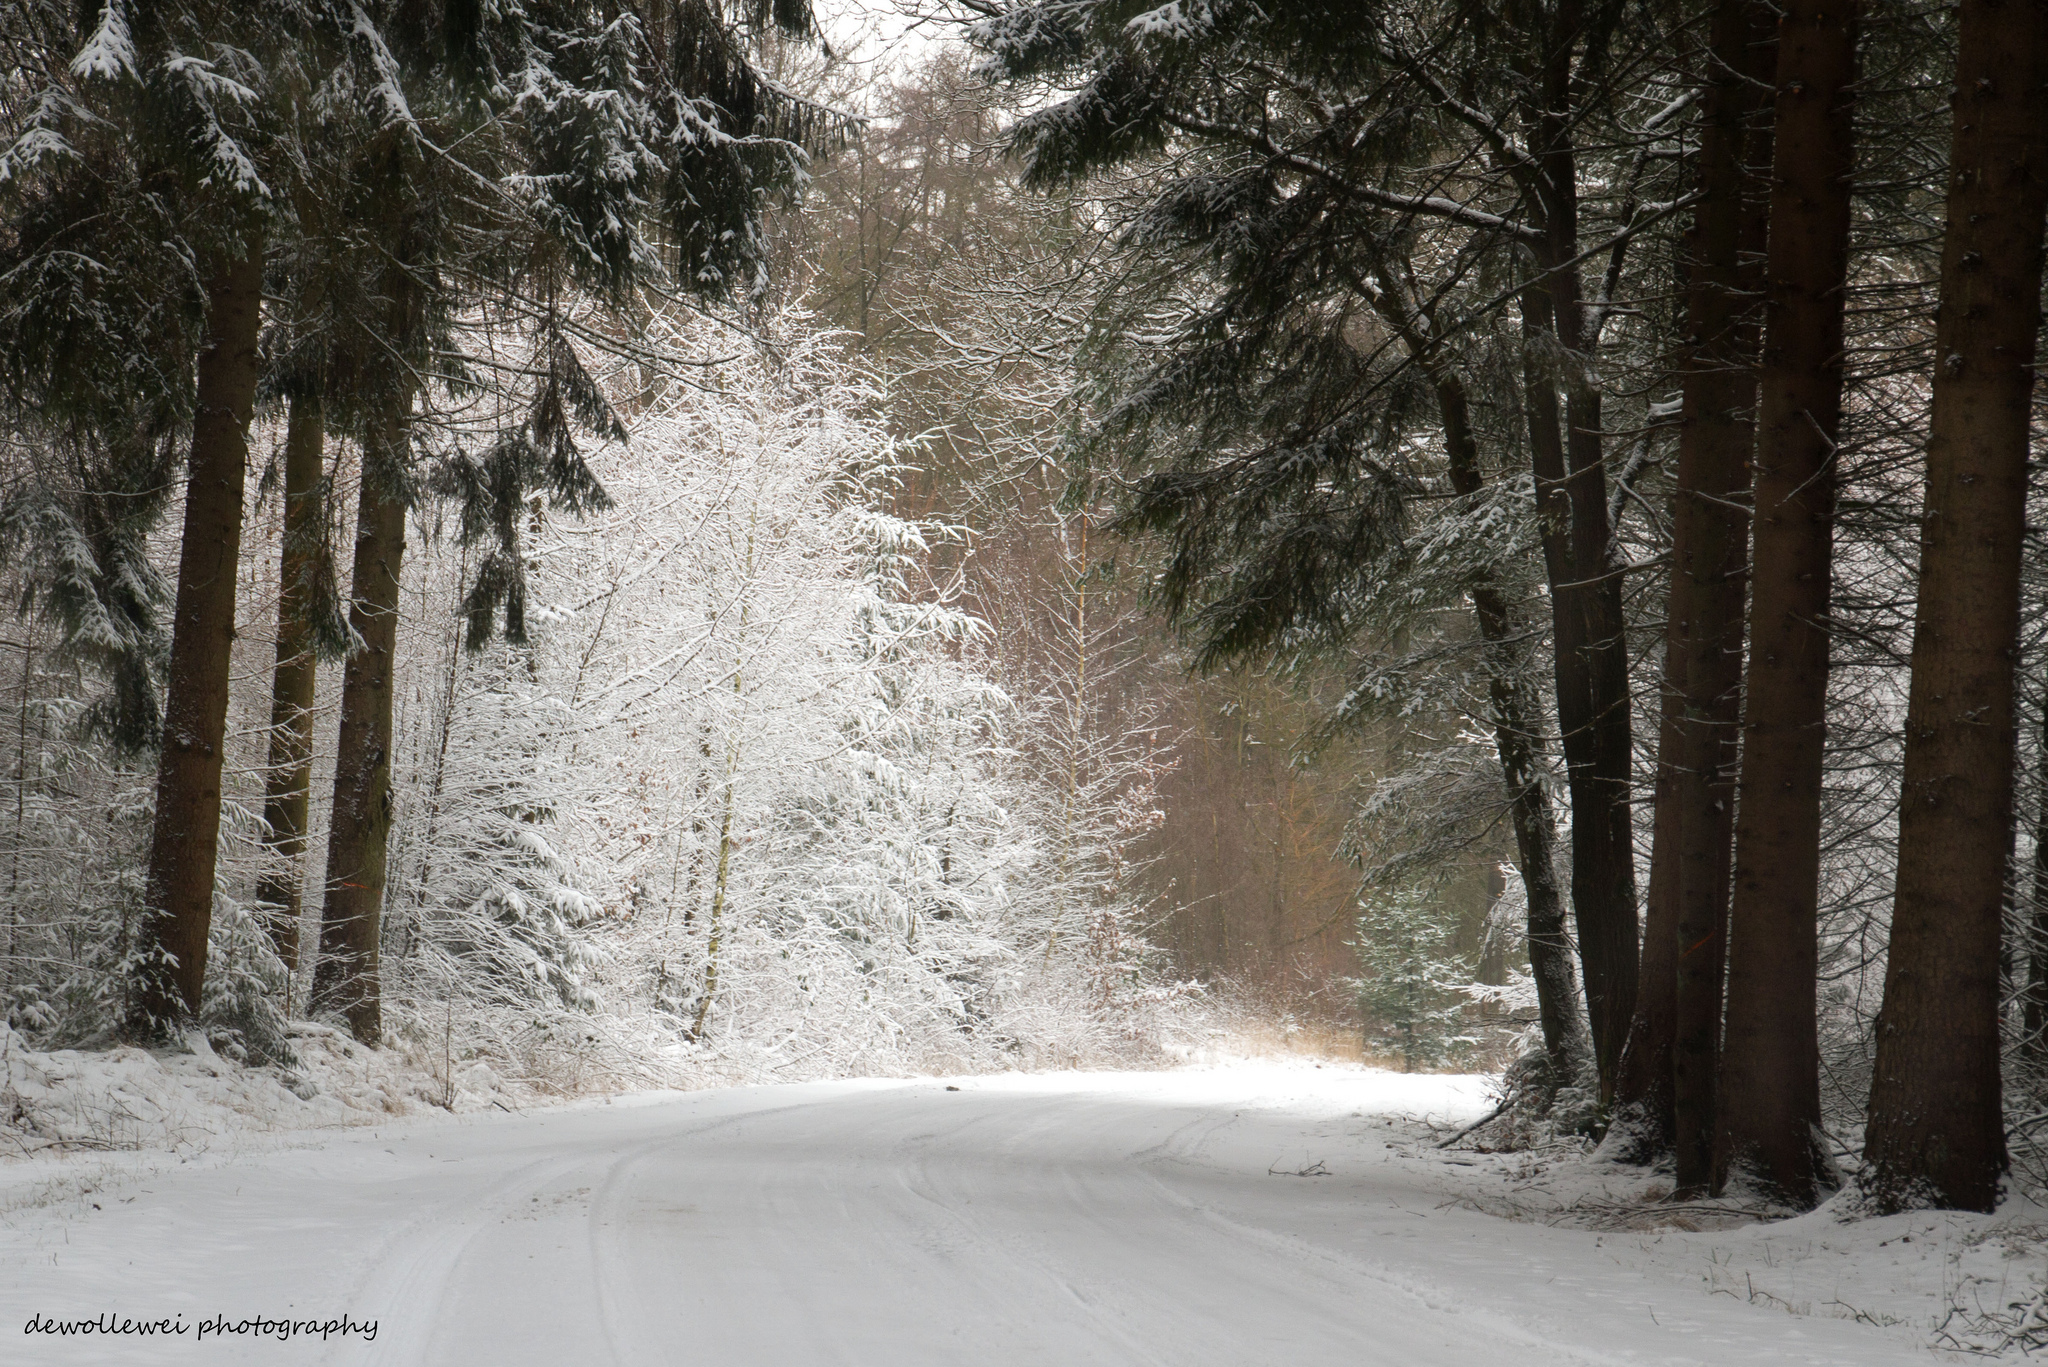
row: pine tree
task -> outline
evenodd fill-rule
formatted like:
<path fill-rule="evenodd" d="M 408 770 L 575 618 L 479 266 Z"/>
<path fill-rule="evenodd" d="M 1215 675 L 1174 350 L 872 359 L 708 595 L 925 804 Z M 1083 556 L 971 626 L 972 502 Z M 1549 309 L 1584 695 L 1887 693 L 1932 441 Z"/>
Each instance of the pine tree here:
<path fill-rule="evenodd" d="M 138 924 L 128 1029 L 141 1037 L 169 1032 L 200 1006 L 213 901 L 221 768 L 248 429 L 255 395 L 265 234 L 274 211 L 267 60 L 276 52 L 278 9 L 266 6 L 253 16 L 208 5 L 153 7 L 132 16 L 121 0 L 107 0 L 84 44 L 7 157 L 2 180 L 31 182 L 46 227 L 45 254 L 67 233 L 74 249 L 120 232 L 85 214 L 108 189 L 141 197 L 174 230 L 165 246 L 189 263 L 178 273 L 198 285 L 184 316 L 205 320 L 191 332 L 129 334 L 129 346 L 190 338 L 149 367 L 164 365 L 163 391 L 171 413 L 191 416 L 185 507 L 148 878 Z M 43 365 L 64 357 L 75 323 L 59 322 L 48 335 L 15 339 L 14 345 L 39 352 Z M 133 268 L 142 262 L 117 255 L 103 265 Z M 177 377 L 183 357 L 191 357 L 191 380 Z"/>
<path fill-rule="evenodd" d="M 1848 267 L 1858 6 L 1804 1 L 1787 6 L 1779 31 L 1766 320 L 1761 364 L 1753 504 L 1750 634 L 1744 707 L 1719 1126 L 1712 1152 L 1682 1148 L 1679 1188 L 1696 1193 L 1714 1184 L 1715 1168 L 1742 1172 L 1799 1209 L 1812 1205 L 1827 1162 L 1816 1137 L 1820 1114 L 1816 987 L 1823 761 L 1826 727 L 1837 444 L 1842 417 L 1844 296 Z"/>
<path fill-rule="evenodd" d="M 1498 318 L 1509 299 L 1519 303 L 1525 332 L 1520 436 L 1536 479 L 1551 600 L 1557 709 L 1572 800 L 1572 896 L 1600 1078 L 1610 1087 L 1635 1000 L 1637 954 L 1627 633 L 1607 478 L 1603 394 L 1591 378 L 1630 241 L 1648 225 L 1633 172 L 1601 177 L 1579 152 L 1619 85 L 1611 58 L 1629 11 L 1569 4 L 1523 6 L 1506 15 L 1372 5 L 1154 11 L 1135 23 L 1120 5 L 1019 5 L 974 26 L 989 72 L 1016 84 L 1060 83 L 1076 93 L 1021 117 L 1011 134 L 1027 183 L 1050 187 L 1107 167 L 1143 162 L 1173 142 L 1173 168 L 1131 217 L 1124 239 L 1136 261 L 1094 326 L 1103 436 L 1134 485 L 1122 527 L 1165 534 L 1172 547 L 1162 583 L 1170 605 L 1203 605 L 1188 620 L 1216 659 L 1340 618 L 1344 587 L 1398 535 L 1403 490 L 1396 432 L 1413 420 L 1417 386 L 1354 321 L 1379 291 L 1357 243 L 1399 260 L 1409 239 L 1440 234 L 1443 275 L 1414 291 L 1443 307 L 1452 336 Z M 1588 281 L 1583 238 L 1596 211 L 1585 183 L 1598 178 L 1612 235 L 1606 279 Z M 1175 329 L 1155 360 L 1118 354 L 1110 340 L 1160 334 Z M 1117 305 L 1143 280 L 1155 313 Z M 1652 118 L 1649 137 L 1684 105 Z"/>
<path fill-rule="evenodd" d="M 1764 245 L 1759 172 L 1768 155 L 1769 131 L 1758 127 L 1759 88 L 1767 83 L 1775 52 L 1775 17 L 1765 6 L 1733 0 L 1713 6 L 1704 74 L 1707 91 L 1698 156 L 1699 200 L 1690 234 L 1687 353 L 1683 356 L 1679 464 L 1672 508 L 1672 547 L 1650 884 L 1642 957 L 1643 985 L 1617 1091 L 1608 1152 L 1648 1162 L 1677 1143 L 1689 1172 L 1706 1170 L 1711 1150 L 1722 994 L 1748 527 L 1739 505 L 1748 493 L 1755 399 L 1755 271 Z"/>
<path fill-rule="evenodd" d="M 1661 947 L 1674 957 L 1673 1130 L 1680 1186 L 1711 1168 L 1716 1123 L 1741 713 L 1745 593 L 1750 552 L 1748 498 L 1755 434 L 1760 303 L 1770 207 L 1764 174 L 1774 137 L 1760 110 L 1776 64 L 1775 14 L 1762 5 L 1742 4 L 1716 16 L 1716 60 L 1728 64 L 1708 117 L 1722 120 L 1726 145 L 1701 148 L 1702 178 L 1711 208 L 1702 214 L 1689 312 L 1696 339 L 1683 372 L 1684 400 L 1693 418 L 1681 440 L 1674 515 L 1671 617 L 1682 631 L 1682 700 L 1672 800 L 1677 821 L 1676 934 Z"/>
<path fill-rule="evenodd" d="M 1468 975 L 1454 959 L 1451 942 L 1454 927 L 1439 904 L 1437 887 L 1421 885 L 1367 897 L 1356 927 L 1363 973 L 1357 1001 L 1368 1022 L 1378 1024 L 1380 1048 L 1400 1054 L 1404 1072 L 1436 1067 L 1455 1057 L 1462 1041 L 1457 1031 L 1468 999 L 1450 987 Z"/>
<path fill-rule="evenodd" d="M 2048 226 L 2048 6 L 1977 1 L 1961 5 L 1941 286 L 1899 835 L 1898 876 L 1861 1188 L 1879 1211 L 1925 1205 L 1991 1211 L 2007 1164 L 2001 1096 L 1999 946 L 2013 791 L 2020 579 L 2044 234 Z M 1783 1171 L 1767 1141 L 1758 1145 L 1766 1177 Z"/>
<path fill-rule="evenodd" d="M 319 546 L 324 528 L 324 413 L 317 393 L 291 397 L 285 448 L 283 543 L 264 822 L 266 840 L 276 863 L 258 886 L 256 899 L 263 906 L 277 954 L 289 973 L 297 970 L 303 885 L 302 861 L 307 845 L 312 756 L 312 734 L 317 662 L 312 622 Z"/>

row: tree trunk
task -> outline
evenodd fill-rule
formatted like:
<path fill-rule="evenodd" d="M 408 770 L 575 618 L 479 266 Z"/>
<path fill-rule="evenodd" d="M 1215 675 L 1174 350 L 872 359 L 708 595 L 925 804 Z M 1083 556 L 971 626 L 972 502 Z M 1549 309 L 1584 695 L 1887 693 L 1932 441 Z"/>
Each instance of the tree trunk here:
<path fill-rule="evenodd" d="M 1481 572 L 1468 583 L 1482 640 L 1495 737 L 1526 896 L 1526 936 L 1552 1090 L 1581 1081 L 1591 1046 L 1574 983 L 1562 888 L 1555 865 L 1556 821 L 1541 769 L 1540 746 L 1544 725 L 1541 704 L 1526 682 L 1529 646 L 1517 606 L 1488 573 Z M 1415 304 L 1402 275 L 1383 270 L 1369 297 L 1431 379 L 1442 424 L 1450 483 L 1459 497 L 1471 499 L 1483 490 L 1484 480 L 1466 386 L 1434 342 L 1439 327 Z"/>
<path fill-rule="evenodd" d="M 723 816 L 721 823 L 713 894 L 708 913 L 706 958 L 701 996 L 688 1035 L 693 1040 L 702 1040 L 710 1011 L 718 989 L 720 952 L 722 948 L 724 911 L 728 888 L 735 793 L 735 778 L 738 749 L 736 743 L 730 750 Z"/>
<path fill-rule="evenodd" d="M 1676 500 L 1674 504 L 1673 569 L 1667 603 L 1667 633 L 1658 740 L 1658 766 L 1653 793 L 1652 858 L 1649 871 L 1636 1007 L 1617 1073 L 1608 1129 L 1600 1148 L 1603 1158 L 1648 1166 L 1672 1150 L 1675 1135 L 1673 1051 L 1677 1028 L 1678 856 L 1682 812 L 1676 799 L 1676 770 L 1686 642 L 1678 624 L 1689 619 L 1689 582 L 1679 571 Z"/>
<path fill-rule="evenodd" d="M 1916 619 L 1900 813 L 1899 866 L 1861 1186 L 1882 1210 L 1918 1205 L 1991 1211 L 2006 1164 L 2001 1097 L 1998 973 L 2003 882 L 2013 797 L 2015 675 L 2029 429 L 2048 193 L 2048 5 L 2039 0 L 1962 0 L 1952 142 Z"/>
<path fill-rule="evenodd" d="M 1501 762 L 1520 871 L 1525 888 L 1528 953 L 1537 990 L 1539 1017 L 1552 1088 L 1578 1083 L 1589 1045 L 1573 979 L 1562 891 L 1555 866 L 1555 818 L 1542 775 L 1538 748 L 1543 726 L 1541 707 L 1524 678 L 1528 652 L 1514 603 L 1484 574 L 1469 586 L 1485 650 L 1486 670 L 1497 751 Z M 1451 484 L 1462 498 L 1478 495 L 1483 483 L 1464 384 L 1440 366 L 1433 375 L 1443 423 Z"/>
<path fill-rule="evenodd" d="M 346 663 L 318 963 L 314 981 L 312 1010 L 341 1012 L 358 1041 L 375 1046 L 382 1036 L 379 951 L 392 809 L 390 790 L 394 667 L 406 518 L 406 505 L 394 487 L 396 472 L 403 469 L 411 404 L 410 389 L 402 391 L 375 438 L 383 449 L 365 462 L 353 564 L 350 624 L 364 644 Z"/>
<path fill-rule="evenodd" d="M 2037 1066 L 2048 1060 L 2048 688 L 2043 691 L 2034 830 L 2034 847 L 2026 947 L 2026 984 L 2022 1001 L 2022 1056 Z"/>
<path fill-rule="evenodd" d="M 161 754 L 143 912 L 137 924 L 139 968 L 127 1012 L 127 1032 L 136 1038 L 162 1037 L 201 1006 L 217 857 L 225 722 L 228 699 L 248 441 L 257 378 L 263 265 L 260 239 L 243 259 L 224 268 L 207 285 L 207 340 L 197 362 L 197 389 Z"/>
<path fill-rule="evenodd" d="M 1716 8 L 1710 37 L 1709 92 L 1699 156 L 1702 199 L 1695 214 L 1687 306 L 1687 353 L 1681 361 L 1682 417 L 1673 527 L 1666 685 L 1671 706 L 1659 776 L 1672 812 L 1657 812 L 1652 884 L 1663 878 L 1669 898 L 1656 952 L 1671 980 L 1671 1034 L 1666 1058 L 1677 1193 L 1694 1196 L 1711 1186 L 1740 714 L 1748 524 L 1740 502 L 1748 493 L 1755 422 L 1758 258 L 1765 248 L 1767 197 L 1756 190 L 1768 135 L 1753 129 L 1774 64 L 1775 13 L 1755 0 L 1726 0 Z"/>
<path fill-rule="evenodd" d="M 1851 110 L 1858 17 L 1854 3 L 1790 0 L 1780 23 L 1765 334 L 1758 413 L 1751 613 L 1729 952 L 1724 1067 L 1715 1165 L 1723 1179 L 1751 1181 L 1777 1199 L 1802 1208 L 1812 1205 L 1826 1158 L 1816 1149 L 1819 1114 L 1816 982 L 1820 810 L 1827 697 L 1835 449 L 1841 414 L 1843 323 L 1853 161 Z"/>
<path fill-rule="evenodd" d="M 745 707 L 744 683 L 746 630 L 749 624 L 751 604 L 746 596 L 752 586 L 755 567 L 757 505 L 751 514 L 745 550 L 745 565 L 739 621 L 740 641 L 734 664 L 733 689 L 736 701 L 732 733 L 728 741 L 723 810 L 719 838 L 714 889 L 708 917 L 706 960 L 702 993 L 690 1032 L 691 1039 L 702 1039 L 717 990 L 732 849 L 738 765 L 741 761 Z"/>
<path fill-rule="evenodd" d="M 1524 324 L 1536 344 L 1525 361 L 1527 410 L 1554 619 L 1558 715 L 1572 810 L 1572 898 L 1602 1103 L 1610 1101 L 1636 1001 L 1639 965 L 1631 793 L 1633 778 L 1631 699 L 1621 573 L 1614 561 L 1604 464 L 1601 396 L 1592 371 L 1598 339 L 1595 301 L 1587 301 L 1581 278 L 1576 147 L 1578 73 L 1574 64 L 1588 18 L 1575 0 L 1554 7 L 1532 84 L 1537 104 L 1527 111 L 1534 165 L 1532 208 L 1539 212 L 1544 241 L 1534 251 L 1543 276 L 1523 293 Z M 1560 384 L 1565 395 L 1560 431 L 1557 396 Z"/>
<path fill-rule="evenodd" d="M 320 397 L 300 394 L 291 400 L 285 449 L 284 517 L 266 797 L 264 842 L 273 862 L 255 890 L 258 903 L 265 907 L 273 943 L 288 972 L 297 972 L 311 767 L 316 665 L 309 614 L 312 569 L 321 528 L 320 487 L 324 472 L 324 412 Z"/>
<path fill-rule="evenodd" d="M 1611 1096 L 1625 1030 L 1633 1016 L 1638 968 L 1632 839 L 1628 798 L 1628 692 L 1623 639 L 1619 619 L 1619 575 L 1610 572 L 1605 483 L 1585 460 L 1599 464 L 1598 397 L 1580 394 L 1560 414 L 1556 362 L 1565 340 L 1556 334 L 1553 293 L 1531 288 L 1520 295 L 1525 332 L 1525 400 L 1552 611 L 1559 724 L 1572 810 L 1572 893 L 1587 1006 L 1602 1099 Z M 1568 443 L 1560 425 L 1568 417 L 1576 430 Z M 1577 429 L 1590 421 L 1591 434 Z"/>

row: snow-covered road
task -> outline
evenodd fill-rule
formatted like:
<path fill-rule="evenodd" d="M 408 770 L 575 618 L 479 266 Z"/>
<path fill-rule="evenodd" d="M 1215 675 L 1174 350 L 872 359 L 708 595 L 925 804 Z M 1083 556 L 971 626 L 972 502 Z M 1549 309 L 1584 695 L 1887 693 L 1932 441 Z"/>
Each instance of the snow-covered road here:
<path fill-rule="evenodd" d="M 1636 1255 L 1632 1239 L 1505 1221 L 1446 1203 L 1453 1170 L 1421 1142 L 1420 1117 L 1477 1116 L 1477 1082 L 1292 1065 L 1156 1073 L 832 1083 L 639 1097 L 528 1114 L 419 1118 L 375 1130 L 307 1135 L 305 1146 L 179 1165 L 74 1202 L 13 1212 L 0 1231 L 0 1362 L 60 1363 L 704 1364 L 708 1367 L 1157 1364 L 1516 1367 L 1557 1363 L 1881 1364 L 1929 1361 L 1925 1353 L 1861 1325 L 1756 1307 Z M 103 1313 L 141 1317 L 375 1320 L 376 1339 L 62 1337 L 21 1332 L 32 1316 L 75 1320 Z"/>

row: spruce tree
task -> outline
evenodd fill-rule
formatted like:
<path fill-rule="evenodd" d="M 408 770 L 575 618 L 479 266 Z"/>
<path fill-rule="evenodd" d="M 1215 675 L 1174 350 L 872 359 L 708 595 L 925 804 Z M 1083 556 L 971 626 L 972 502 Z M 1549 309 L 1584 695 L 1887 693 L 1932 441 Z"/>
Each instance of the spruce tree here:
<path fill-rule="evenodd" d="M 1636 998 L 1637 955 L 1627 628 L 1606 471 L 1609 413 L 1594 374 L 1630 243 L 1655 220 L 1611 144 L 1660 135 L 1656 127 L 1625 132 L 1608 125 L 1616 92 L 1637 78 L 1619 54 L 1646 18 L 1623 6 L 1559 3 L 1492 11 L 1369 4 L 1156 11 L 1135 22 L 1121 5 L 1019 4 L 974 26 L 989 72 L 1016 85 L 1073 92 L 1019 119 L 1011 136 L 1027 182 L 1046 186 L 1175 151 L 1125 236 L 1136 252 L 1180 261 L 1181 274 L 1160 284 L 1161 312 L 1178 330 L 1157 360 L 1099 384 L 1104 442 L 1130 468 L 1125 528 L 1164 533 L 1174 544 L 1162 584 L 1171 603 L 1203 606 L 1187 617 L 1211 659 L 1272 643 L 1294 630 L 1342 618 L 1345 587 L 1399 535 L 1402 463 L 1377 444 L 1413 418 L 1414 385 L 1352 321 L 1378 291 L 1357 245 L 1430 241 L 1433 277 L 1418 292 L 1441 301 L 1453 336 L 1490 326 L 1515 302 L 1524 328 L 1519 436 L 1533 474 L 1550 590 L 1556 699 L 1572 807 L 1572 899 L 1600 1080 L 1610 1088 Z M 1096 324 L 1097 337 L 1160 336 L 1159 318 L 1112 306 Z M 1588 242 L 1599 219 L 1605 272 L 1591 277 Z M 1118 353 L 1105 342 L 1089 358 L 1115 377 Z M 1598 125 L 1612 132 L 1610 147 L 1582 156 Z"/>
<path fill-rule="evenodd" d="M 1769 130 L 1757 116 L 1775 59 L 1775 14 L 1750 0 L 1726 0 L 1713 6 L 1704 63 L 1705 105 L 1697 161 L 1698 200 L 1689 237 L 1686 340 L 1682 358 L 1679 460 L 1673 501 L 1663 700 L 1641 994 L 1616 1097 L 1612 1151 L 1647 1162 L 1676 1144 L 1686 1173 L 1704 1173 L 1710 1163 L 1725 959 L 1748 529 L 1742 502 L 1748 496 L 1754 416 L 1758 294 L 1765 225 L 1761 168 L 1769 160 Z"/>
<path fill-rule="evenodd" d="M 2020 581 L 2044 239 L 2048 224 L 2048 5 L 1968 0 L 1960 6 L 1950 162 L 1898 845 L 1898 874 L 1860 1190 L 1882 1212 L 1926 1205 L 1990 1212 L 2007 1165 L 2000 1067 L 2000 934 L 2013 806 Z M 1762 1135 L 1753 1149 L 1734 1152 L 1774 1177 L 1781 1162 Z"/>
<path fill-rule="evenodd" d="M 256 389 L 264 251 L 285 169 L 276 155 L 275 89 L 268 77 L 287 27 L 306 17 L 287 6 L 154 5 L 133 14 L 120 0 L 109 0 L 94 14 L 81 46 L 7 156 L 1 177 L 32 198 L 42 227 L 27 245 L 39 274 L 57 270 L 60 250 L 113 275 L 145 269 L 144 259 L 168 248 L 190 290 L 175 326 L 124 330 L 126 346 L 100 364 L 116 364 L 153 345 L 163 349 L 139 369 L 161 379 L 162 409 L 188 428 L 184 512 L 147 883 L 136 924 L 126 1028 L 140 1038 L 170 1033 L 199 1006 L 212 910 L 227 692 L 248 435 Z M 51 331 L 11 339 L 44 372 L 75 355 L 80 319 L 59 320 L 46 305 Z M 122 225 L 103 220 L 111 190 L 168 231 L 155 251 L 121 252 Z M 92 316 L 89 283 L 60 293 Z M 101 426 L 102 442 L 126 445 L 133 434 Z"/>
<path fill-rule="evenodd" d="M 1817 1138 L 1820 1114 L 1816 971 L 1837 449 L 1842 420 L 1844 313 L 1849 251 L 1858 6 L 1801 0 L 1786 7 L 1779 31 L 1765 331 L 1760 369 L 1753 507 L 1750 620 L 1729 945 L 1726 1023 L 1716 1142 L 1708 1149 L 1680 1148 L 1679 1187 L 1699 1192 L 1739 1172 L 1799 1209 L 1813 1205 L 1827 1166 Z"/>

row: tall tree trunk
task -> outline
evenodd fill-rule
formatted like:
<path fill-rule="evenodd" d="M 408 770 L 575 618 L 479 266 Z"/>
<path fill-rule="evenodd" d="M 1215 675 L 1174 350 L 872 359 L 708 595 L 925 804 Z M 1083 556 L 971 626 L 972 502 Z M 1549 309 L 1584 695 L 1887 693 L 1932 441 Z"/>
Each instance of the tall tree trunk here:
<path fill-rule="evenodd" d="M 1710 36 L 1707 105 L 1699 153 L 1700 199 L 1693 226 L 1687 306 L 1687 351 L 1681 362 L 1682 423 L 1673 517 L 1671 586 L 1667 616 L 1666 727 L 1660 737 L 1659 796 L 1652 867 L 1652 926 L 1643 961 L 1668 977 L 1655 994 L 1671 999 L 1667 1038 L 1644 1037 L 1646 1056 L 1662 1044 L 1667 1131 L 1675 1155 L 1676 1191 L 1695 1195 L 1711 1184 L 1735 792 L 1748 525 L 1739 504 L 1749 490 L 1756 401 L 1756 262 L 1765 245 L 1763 223 L 1768 197 L 1757 193 L 1758 146 L 1769 136 L 1753 128 L 1774 63 L 1775 12 L 1754 0 L 1724 0 L 1715 10 Z"/>
<path fill-rule="evenodd" d="M 1722 1100 L 1714 1165 L 1724 1178 L 1745 1179 L 1798 1208 L 1813 1204 L 1826 1159 L 1819 1149 L 1818 1043 L 1815 1020 L 1820 812 L 1826 715 L 1836 443 L 1841 417 L 1844 294 L 1849 240 L 1857 5 L 1843 0 L 1788 0 L 1779 30 L 1766 321 L 1758 415 L 1750 628 L 1729 958 Z"/>
<path fill-rule="evenodd" d="M 2028 907 L 2025 972 L 2027 976 L 2022 1001 L 2022 1056 L 2037 1066 L 2048 1060 L 2048 688 L 2044 688 L 2037 774 L 2031 890 Z"/>
<path fill-rule="evenodd" d="M 1667 604 L 1667 633 L 1658 736 L 1658 765 L 1653 792 L 1652 856 L 1647 889 L 1636 1007 L 1617 1073 L 1608 1129 L 1600 1148 L 1603 1158 L 1647 1166 L 1671 1151 L 1676 1133 L 1673 1054 L 1677 1027 L 1677 971 L 1680 808 L 1675 796 L 1686 645 L 1680 622 L 1689 620 L 1689 582 L 1679 571 L 1678 535 L 1674 526 L 1673 570 Z"/>
<path fill-rule="evenodd" d="M 1601 1097 L 1610 1101 L 1636 1000 L 1638 977 L 1637 893 L 1633 851 L 1631 702 L 1621 573 L 1614 561 L 1605 476 L 1601 396 L 1592 372 L 1598 330 L 1581 279 L 1574 102 L 1578 82 L 1574 62 L 1587 18 L 1575 0 L 1556 5 L 1536 75 L 1537 107 L 1530 111 L 1535 197 L 1545 238 L 1536 252 L 1543 278 L 1523 293 L 1524 324 L 1536 343 L 1525 366 L 1528 420 L 1554 617 L 1558 713 L 1572 809 L 1572 897 Z M 1565 396 L 1560 429 L 1557 396 L 1560 384 Z"/>
<path fill-rule="evenodd" d="M 1544 785 L 1540 747 L 1544 724 L 1541 704 L 1526 681 L 1529 649 L 1519 610 L 1489 572 L 1479 572 L 1467 582 L 1482 640 L 1495 737 L 1526 896 L 1526 936 L 1552 1090 L 1580 1082 L 1591 1047 L 1574 982 L 1562 887 L 1555 864 L 1556 821 L 1548 791 Z M 1484 489 L 1484 476 L 1465 383 L 1434 341 L 1441 331 L 1415 299 L 1407 270 L 1381 269 L 1369 297 L 1431 379 L 1441 420 L 1450 482 L 1459 497 L 1471 499 Z"/>
<path fill-rule="evenodd" d="M 257 379 L 263 264 L 260 238 L 243 259 L 227 266 L 207 284 L 207 340 L 198 358 L 196 399 L 165 714 L 143 914 L 137 924 L 139 969 L 127 1013 L 127 1030 L 134 1037 L 161 1037 L 201 1005 L 217 859 L 225 721 L 228 700 L 248 442 Z"/>
<path fill-rule="evenodd" d="M 1516 606 L 1489 575 L 1481 574 L 1469 586 L 1486 655 L 1485 664 L 1496 741 L 1526 897 L 1527 948 L 1538 997 L 1538 1015 L 1553 1089 L 1578 1082 L 1590 1048 L 1573 978 L 1562 889 L 1555 865 L 1555 818 L 1541 770 L 1542 709 L 1525 679 L 1528 651 Z M 1451 484 L 1461 498 L 1481 493 L 1483 481 L 1464 385 L 1447 367 L 1437 366 L 1432 374 L 1443 420 Z"/>
<path fill-rule="evenodd" d="M 1589 1020 L 1602 1099 L 1610 1098 L 1627 1026 L 1634 1013 L 1637 960 L 1633 856 L 1626 775 L 1629 719 L 1626 672 L 1615 678 L 1614 659 L 1626 657 L 1618 619 L 1620 577 L 1610 572 L 1604 479 L 1574 476 L 1586 458 L 1599 462 L 1598 399 L 1581 395 L 1560 413 L 1556 364 L 1564 340 L 1556 334 L 1552 291 L 1523 290 L 1525 403 L 1552 609 L 1558 716 L 1572 810 L 1572 895 Z M 1580 431 L 1567 443 L 1561 425 L 1593 422 L 1590 442 Z M 1615 777 L 1617 727 L 1622 776 Z M 1592 511 L 1580 493 L 1593 490 Z"/>
<path fill-rule="evenodd" d="M 2048 7 L 2039 0 L 1963 0 L 1959 9 L 1959 45 L 1918 594 L 1900 812 L 1899 866 L 1861 1186 L 1883 1210 L 1923 1204 L 1990 1212 L 2006 1165 L 2001 1097 L 1998 965 L 2006 843 L 2012 812 L 2016 659 L 2029 428 L 2048 193 Z"/>
<path fill-rule="evenodd" d="M 380 938 L 392 813 L 390 786 L 394 672 L 402 563 L 405 546 L 406 507 L 395 486 L 404 464 L 413 391 L 403 389 L 374 437 L 381 450 L 366 453 L 353 562 L 350 624 L 364 644 L 346 663 L 320 941 L 320 958 L 314 978 L 312 1010 L 342 1012 L 357 1040 L 374 1046 L 381 1039 Z"/>
<path fill-rule="evenodd" d="M 264 842 L 273 862 L 255 890 L 258 903 L 265 907 L 273 943 L 288 971 L 297 972 L 311 770 L 316 664 L 310 619 L 311 576 L 321 529 L 320 487 L 324 472 L 324 411 L 319 396 L 301 394 L 291 399 L 285 447 L 284 517 L 266 797 Z"/>

